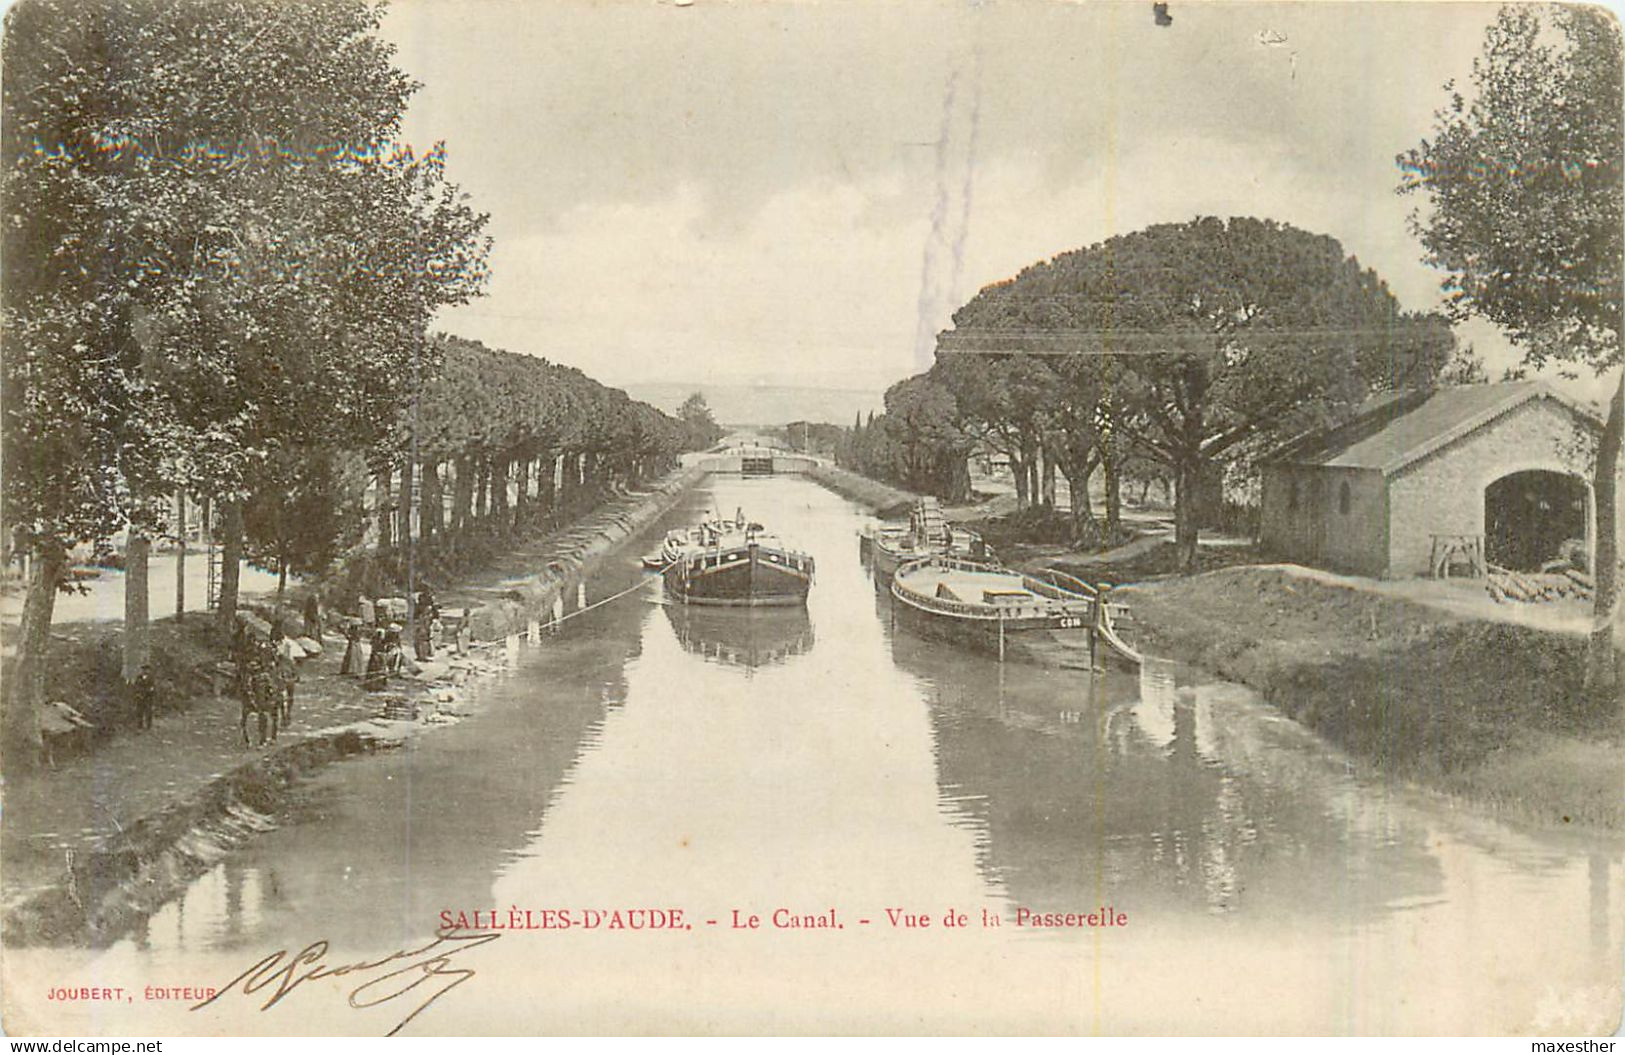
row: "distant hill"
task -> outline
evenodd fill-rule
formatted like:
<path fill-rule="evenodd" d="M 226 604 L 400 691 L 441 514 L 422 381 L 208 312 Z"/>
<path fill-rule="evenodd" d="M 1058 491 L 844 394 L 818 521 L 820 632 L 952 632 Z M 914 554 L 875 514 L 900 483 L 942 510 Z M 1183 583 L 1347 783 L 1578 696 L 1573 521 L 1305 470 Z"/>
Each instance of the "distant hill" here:
<path fill-rule="evenodd" d="M 691 384 L 657 382 L 624 385 L 627 394 L 672 414 L 685 398 L 697 390 L 704 396 L 716 420 L 726 425 L 781 425 L 796 421 L 822 422 L 850 426 L 856 415 L 884 411 L 883 397 L 880 391 L 760 384 Z"/>

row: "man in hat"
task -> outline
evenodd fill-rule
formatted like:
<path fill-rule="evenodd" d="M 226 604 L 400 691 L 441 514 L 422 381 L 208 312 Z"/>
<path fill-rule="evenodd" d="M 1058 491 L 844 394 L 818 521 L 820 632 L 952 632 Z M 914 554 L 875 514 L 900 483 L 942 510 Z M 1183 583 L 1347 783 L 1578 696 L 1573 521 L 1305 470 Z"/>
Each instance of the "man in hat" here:
<path fill-rule="evenodd" d="M 131 687 L 136 709 L 137 729 L 152 729 L 156 690 L 155 681 L 150 660 L 143 661 L 136 678 L 132 683 Z"/>

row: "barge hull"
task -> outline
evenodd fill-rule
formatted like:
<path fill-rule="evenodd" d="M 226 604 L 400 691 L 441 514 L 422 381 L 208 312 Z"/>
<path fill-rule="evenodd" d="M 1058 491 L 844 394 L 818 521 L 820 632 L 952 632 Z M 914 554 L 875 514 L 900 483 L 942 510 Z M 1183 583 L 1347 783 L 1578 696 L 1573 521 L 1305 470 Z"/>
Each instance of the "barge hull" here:
<path fill-rule="evenodd" d="M 686 604 L 749 607 L 795 606 L 805 604 L 812 577 L 789 566 L 793 558 L 752 545 L 744 549 L 696 557 L 667 570 L 664 576 L 666 591 Z"/>
<path fill-rule="evenodd" d="M 1078 626 L 1059 626 L 1059 620 L 1029 619 L 1004 620 L 1002 653 L 1005 660 L 1074 669 L 1090 670 L 1096 665 L 1091 652 L 1092 631 L 1086 622 Z M 897 597 L 894 587 L 891 602 L 894 614 L 908 629 L 922 635 L 967 646 L 996 657 L 1001 654 L 1000 628 L 997 620 L 960 618 L 923 609 Z"/>

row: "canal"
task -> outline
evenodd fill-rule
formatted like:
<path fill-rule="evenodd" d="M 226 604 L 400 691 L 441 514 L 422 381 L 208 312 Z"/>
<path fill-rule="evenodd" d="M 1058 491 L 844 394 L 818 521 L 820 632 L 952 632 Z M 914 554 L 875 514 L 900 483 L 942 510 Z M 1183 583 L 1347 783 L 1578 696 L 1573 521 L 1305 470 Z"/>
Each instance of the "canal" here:
<path fill-rule="evenodd" d="M 857 557 L 863 511 L 806 479 L 712 477 L 649 535 L 737 506 L 814 554 L 819 570 L 806 612 L 687 611 L 663 604 L 658 584 L 570 619 L 476 692 L 470 714 L 395 751 L 334 766 L 305 786 L 296 816 L 224 859 L 131 938 L 35 974 L 52 984 L 126 986 L 153 1032 L 385 1032 L 441 991 L 403 1033 L 750 1032 L 1583 1032 L 1616 999 L 1624 904 L 1618 842 L 1511 828 L 1439 799 L 1356 775 L 1346 760 L 1242 689 L 1166 664 L 1102 676 L 1006 665 L 895 629 Z M 366 1008 L 400 978 L 350 996 L 387 967 L 304 981 L 263 1012 L 276 987 L 227 994 L 195 1013 L 182 1001 L 146 1001 L 141 986 L 220 986 L 268 954 L 325 940 L 327 966 L 422 950 L 444 918 L 479 913 L 519 928 L 445 961 L 472 976 L 426 975 L 406 956 L 417 989 Z M 117 1030 L 124 1008 L 96 1003 L 48 1006 L 63 1032 Z M 623 590 L 641 575 L 634 546 L 587 584 L 588 602 Z M 1095 927 L 1030 926 L 1068 913 L 1096 917 Z"/>

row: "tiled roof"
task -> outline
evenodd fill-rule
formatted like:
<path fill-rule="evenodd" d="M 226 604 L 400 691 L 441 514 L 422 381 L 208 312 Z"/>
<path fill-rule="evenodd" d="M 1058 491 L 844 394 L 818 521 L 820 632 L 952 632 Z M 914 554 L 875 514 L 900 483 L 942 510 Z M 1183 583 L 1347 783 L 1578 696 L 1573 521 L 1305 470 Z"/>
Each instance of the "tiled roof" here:
<path fill-rule="evenodd" d="M 1371 403 L 1348 423 L 1298 439 L 1275 453 L 1271 460 L 1301 465 L 1375 469 L 1389 475 L 1427 456 L 1457 438 L 1497 418 L 1532 399 L 1551 398 L 1587 422 L 1595 425 L 1595 416 L 1538 380 L 1440 388 L 1430 393 L 1411 393 L 1389 396 Z"/>

